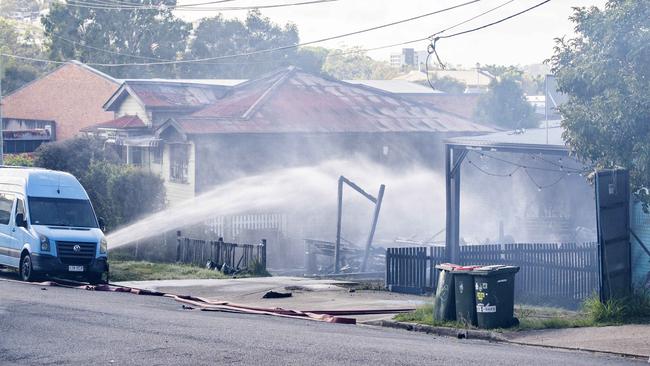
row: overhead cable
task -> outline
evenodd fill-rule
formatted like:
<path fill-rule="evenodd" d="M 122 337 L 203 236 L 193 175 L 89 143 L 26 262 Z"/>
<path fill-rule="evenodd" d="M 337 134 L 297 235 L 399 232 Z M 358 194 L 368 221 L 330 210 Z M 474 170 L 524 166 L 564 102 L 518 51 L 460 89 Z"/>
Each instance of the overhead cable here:
<path fill-rule="evenodd" d="M 381 25 L 356 31 L 296 44 L 236 54 L 195 59 L 177 60 L 164 61 L 141 63 L 86 63 L 90 66 L 112 67 L 135 66 L 146 66 L 193 63 L 201 63 L 207 61 L 212 61 L 270 53 L 324 42 L 351 36 L 389 27 L 419 19 L 438 14 L 462 7 L 481 1 L 482 0 L 471 0 L 460 4 L 420 15 Z M 40 62 L 50 62 L 51 60 L 24 57 L 10 54 L 3 53 L 4 56 Z M 406 42 L 401 43 L 412 43 L 423 40 L 428 38 Z M 58 63 L 63 63 L 63 61 L 58 61 Z"/>
<path fill-rule="evenodd" d="M 108 4 L 90 0 L 69 0 L 64 3 L 59 1 L 58 3 L 73 7 L 103 10 L 130 11 L 131 10 L 157 10 L 163 8 L 168 8 L 175 11 L 235 11 L 259 9 L 266 9 L 308 5 L 332 2 L 336 2 L 340 0 L 315 0 L 289 3 L 246 6 L 216 7 L 193 7 L 201 5 L 201 3 L 184 5 L 171 5 L 159 4 L 143 5 L 123 3 L 119 4 Z"/>

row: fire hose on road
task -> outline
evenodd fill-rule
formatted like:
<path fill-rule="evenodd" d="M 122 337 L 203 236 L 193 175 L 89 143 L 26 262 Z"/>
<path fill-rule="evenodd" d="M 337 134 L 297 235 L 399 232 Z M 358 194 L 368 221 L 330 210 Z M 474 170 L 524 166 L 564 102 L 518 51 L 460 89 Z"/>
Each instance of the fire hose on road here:
<path fill-rule="evenodd" d="M 58 281 L 34 282 L 29 284 L 41 286 L 51 286 L 92 291 L 99 291 L 129 293 L 139 295 L 169 297 L 188 306 L 186 308 L 198 309 L 202 311 L 211 311 L 258 315 L 267 315 L 288 318 L 309 320 L 332 323 L 349 324 L 356 324 L 356 319 L 345 316 L 392 314 L 408 312 L 415 310 L 414 308 L 374 309 L 325 310 L 298 310 L 279 308 L 254 307 L 250 306 L 186 295 L 180 295 L 109 284 L 93 285 L 84 284 L 79 282 L 66 280 L 56 280 Z M 25 282 L 6 279 L 0 279 L 8 282 L 25 283 Z"/>

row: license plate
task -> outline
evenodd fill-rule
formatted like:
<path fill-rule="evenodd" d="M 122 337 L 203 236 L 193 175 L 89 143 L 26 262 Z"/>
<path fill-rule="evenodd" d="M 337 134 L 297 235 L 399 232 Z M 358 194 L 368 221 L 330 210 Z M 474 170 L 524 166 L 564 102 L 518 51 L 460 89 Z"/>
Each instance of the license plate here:
<path fill-rule="evenodd" d="M 70 271 L 68 272 L 82 272 L 84 271 L 84 267 L 82 266 L 69 266 L 68 270 Z"/>

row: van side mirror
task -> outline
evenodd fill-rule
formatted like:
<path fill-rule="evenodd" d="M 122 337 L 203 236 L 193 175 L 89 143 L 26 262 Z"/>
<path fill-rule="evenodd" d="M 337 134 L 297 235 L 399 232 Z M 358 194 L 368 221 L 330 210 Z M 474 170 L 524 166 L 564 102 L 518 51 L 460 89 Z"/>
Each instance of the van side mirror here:
<path fill-rule="evenodd" d="M 102 217 L 98 217 L 98 221 L 99 227 L 102 231 L 105 231 L 105 221 Z"/>
<path fill-rule="evenodd" d="M 16 226 L 25 228 L 26 230 L 27 228 L 27 221 L 26 221 L 23 213 L 18 213 L 17 215 L 16 213 L 15 223 L 16 221 Z"/>

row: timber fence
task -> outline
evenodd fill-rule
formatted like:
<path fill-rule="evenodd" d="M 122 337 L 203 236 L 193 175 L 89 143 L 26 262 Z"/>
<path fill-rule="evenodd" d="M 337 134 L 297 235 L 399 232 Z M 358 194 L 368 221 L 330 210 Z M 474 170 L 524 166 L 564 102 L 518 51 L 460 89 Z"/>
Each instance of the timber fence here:
<path fill-rule="evenodd" d="M 176 261 L 180 263 L 220 269 L 226 268 L 231 272 L 250 270 L 259 271 L 266 270 L 266 253 L 267 247 L 265 238 L 258 244 L 251 244 L 231 243 L 225 242 L 220 238 L 217 240 L 204 240 L 178 236 L 177 241 L 177 252 Z"/>

